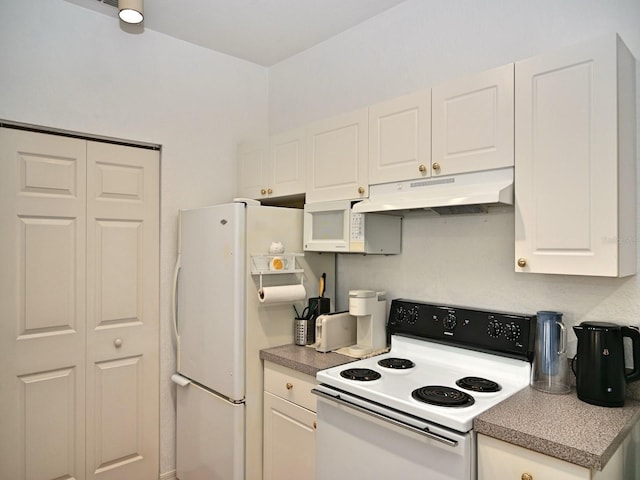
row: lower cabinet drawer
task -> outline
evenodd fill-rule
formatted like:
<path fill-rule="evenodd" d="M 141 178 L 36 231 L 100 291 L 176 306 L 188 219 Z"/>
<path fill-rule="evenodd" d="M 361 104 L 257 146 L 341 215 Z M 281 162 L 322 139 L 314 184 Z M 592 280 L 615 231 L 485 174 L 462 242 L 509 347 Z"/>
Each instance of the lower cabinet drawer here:
<path fill-rule="evenodd" d="M 280 365 L 269 362 L 265 362 L 264 367 L 264 390 L 296 404 L 314 412 L 316 411 L 316 397 L 310 392 L 316 385 L 315 378 Z"/>

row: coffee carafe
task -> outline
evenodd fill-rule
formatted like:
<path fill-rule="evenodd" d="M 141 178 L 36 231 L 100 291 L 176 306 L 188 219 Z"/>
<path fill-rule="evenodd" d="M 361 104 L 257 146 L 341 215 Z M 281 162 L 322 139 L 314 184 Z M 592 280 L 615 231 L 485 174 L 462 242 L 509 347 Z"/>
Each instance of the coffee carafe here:
<path fill-rule="evenodd" d="M 572 327 L 578 339 L 577 354 L 573 359 L 572 366 L 576 375 L 576 388 L 578 398 L 584 402 L 596 405 L 610 407 L 618 407 L 623 406 L 626 393 L 626 383 L 640 379 L 640 332 L 632 328 L 606 322 L 583 322 L 578 326 Z M 630 338 L 633 352 L 633 370 L 625 371 L 624 347 L 623 340 L 624 336 Z"/>
<path fill-rule="evenodd" d="M 547 393 L 560 394 L 568 393 L 570 389 L 568 370 L 569 366 L 566 354 L 566 332 L 562 319 L 563 313 L 551 311 L 538 311 L 536 317 L 536 331 L 533 362 L 530 385 L 534 388 Z"/>

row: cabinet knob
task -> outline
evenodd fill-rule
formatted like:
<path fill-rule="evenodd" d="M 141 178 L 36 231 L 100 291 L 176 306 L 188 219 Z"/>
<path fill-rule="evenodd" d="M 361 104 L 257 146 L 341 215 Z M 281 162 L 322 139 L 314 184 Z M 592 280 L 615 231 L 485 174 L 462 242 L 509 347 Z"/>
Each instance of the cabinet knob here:
<path fill-rule="evenodd" d="M 114 341 L 114 345 L 116 348 L 120 348 L 121 347 L 123 342 L 122 339 L 118 338 L 117 337 Z"/>
<path fill-rule="evenodd" d="M 527 264 L 527 260 L 524 258 L 519 258 L 517 261 L 517 265 L 522 268 L 526 266 Z"/>
<path fill-rule="evenodd" d="M 365 188 L 361 186 L 361 187 L 358 188 L 358 192 L 361 196 L 362 195 L 365 193 Z"/>
<path fill-rule="evenodd" d="M 313 428 L 316 429 L 317 429 L 317 421 L 314 421 L 313 424 Z"/>
<path fill-rule="evenodd" d="M 293 384 L 289 382 L 286 383 L 286 388 L 287 390 L 291 390 L 293 388 Z"/>
<path fill-rule="evenodd" d="M 439 163 L 436 162 L 432 164 L 432 169 L 435 171 L 439 171 L 441 167 L 440 167 Z"/>
<path fill-rule="evenodd" d="M 420 164 L 418 168 L 421 173 L 425 173 L 427 170 L 426 166 L 424 164 Z"/>
<path fill-rule="evenodd" d="M 521 480 L 533 480 L 533 476 L 531 474 L 527 473 L 523 473 L 521 476 Z"/>
<path fill-rule="evenodd" d="M 261 189 L 260 192 L 261 195 L 265 195 L 267 193 L 266 189 Z"/>
<path fill-rule="evenodd" d="M 270 188 L 268 188 L 267 192 L 268 194 L 272 194 L 273 192 L 274 191 Z"/>

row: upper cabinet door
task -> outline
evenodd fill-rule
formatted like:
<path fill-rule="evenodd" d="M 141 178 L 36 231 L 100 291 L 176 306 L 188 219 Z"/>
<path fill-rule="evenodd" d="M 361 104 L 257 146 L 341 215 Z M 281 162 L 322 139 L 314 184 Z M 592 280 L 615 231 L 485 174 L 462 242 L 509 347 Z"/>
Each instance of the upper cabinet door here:
<path fill-rule="evenodd" d="M 302 128 L 286 132 L 270 137 L 270 145 L 267 188 L 269 196 L 276 197 L 304 194 L 305 190 L 306 178 L 305 174 L 306 170 L 305 130 Z"/>
<path fill-rule="evenodd" d="M 525 272 L 610 276 L 626 276 L 636 272 L 636 243 L 635 60 L 617 35 L 516 62 L 516 96 L 515 235 L 515 270 Z"/>
<path fill-rule="evenodd" d="M 242 144 L 238 146 L 237 155 L 237 196 L 247 198 L 259 199 L 268 197 L 268 166 L 269 158 L 268 139 Z"/>
<path fill-rule="evenodd" d="M 510 64 L 475 75 L 451 81 L 432 89 L 432 175 L 442 175 L 499 168 L 514 165 L 514 65 Z"/>
<path fill-rule="evenodd" d="M 307 132 L 307 148 L 309 153 L 307 159 L 307 186 L 306 199 L 307 203 L 334 200 L 360 199 L 368 197 L 368 109 L 365 108 L 354 112 L 319 121 L 308 127 Z"/>
<path fill-rule="evenodd" d="M 425 90 L 373 105 L 369 109 L 369 184 L 377 184 L 431 176 L 431 90 Z"/>

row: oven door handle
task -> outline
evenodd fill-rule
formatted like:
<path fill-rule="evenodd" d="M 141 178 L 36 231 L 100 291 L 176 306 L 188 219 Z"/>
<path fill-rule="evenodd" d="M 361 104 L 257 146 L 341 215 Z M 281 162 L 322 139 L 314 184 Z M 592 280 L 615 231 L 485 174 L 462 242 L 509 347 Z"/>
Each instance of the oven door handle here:
<path fill-rule="evenodd" d="M 391 424 L 432 439 L 452 447 L 458 446 L 458 441 L 450 439 L 429 431 L 428 427 L 422 428 L 416 427 L 386 416 L 342 399 L 339 395 L 335 396 L 313 388 L 310 392 L 316 395 L 330 400 L 347 407 Z"/>

